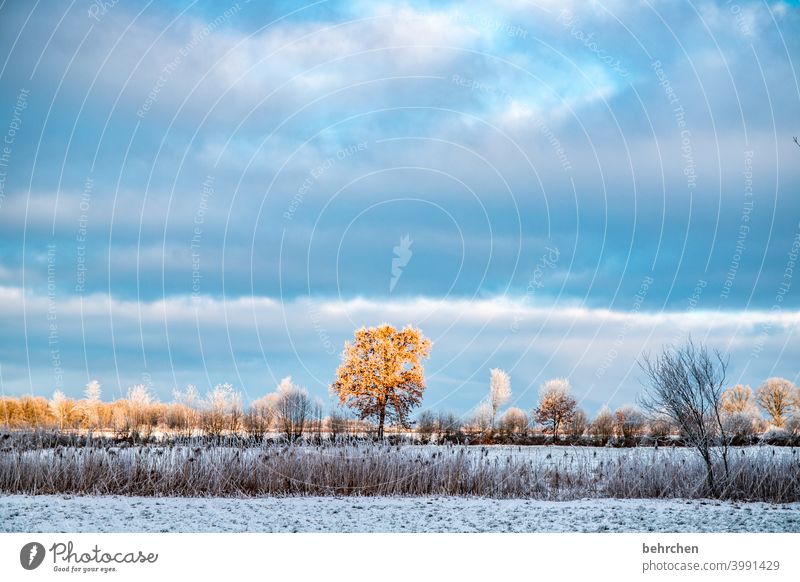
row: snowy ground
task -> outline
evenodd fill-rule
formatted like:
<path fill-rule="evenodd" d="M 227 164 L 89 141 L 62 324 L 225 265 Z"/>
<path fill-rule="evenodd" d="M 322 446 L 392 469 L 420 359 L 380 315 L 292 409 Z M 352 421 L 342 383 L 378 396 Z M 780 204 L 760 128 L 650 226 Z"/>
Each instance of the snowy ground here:
<path fill-rule="evenodd" d="M 35 496 L 14 495 L 0 497 L 0 531 L 9 532 L 429 532 L 800 532 L 800 504 L 774 505 L 763 503 L 736 503 L 696 500 L 587 500 L 564 502 L 462 498 L 372 498 L 368 497 L 328 498 L 168 498 Z"/>

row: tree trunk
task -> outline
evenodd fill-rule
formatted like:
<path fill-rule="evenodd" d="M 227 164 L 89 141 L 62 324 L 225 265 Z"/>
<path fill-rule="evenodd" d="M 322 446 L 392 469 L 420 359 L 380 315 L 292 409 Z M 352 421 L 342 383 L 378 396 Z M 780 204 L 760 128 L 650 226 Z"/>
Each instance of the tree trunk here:
<path fill-rule="evenodd" d="M 702 455 L 704 460 L 706 464 L 707 472 L 707 482 L 710 489 L 710 493 L 712 497 L 716 497 L 716 489 L 714 477 L 713 472 L 713 460 L 708 452 L 703 452 Z"/>
<path fill-rule="evenodd" d="M 379 417 L 378 434 L 378 440 L 382 440 L 384 436 L 385 411 L 385 403 L 380 411 Z"/>
<path fill-rule="evenodd" d="M 724 466 L 725 474 L 725 488 L 727 488 L 729 483 L 730 477 L 728 458 L 728 447 L 727 443 L 723 443 L 722 448 L 722 457 Z"/>
<path fill-rule="evenodd" d="M 716 491 L 712 467 L 709 463 L 707 466 L 707 481 L 710 488 L 712 497 L 716 497 Z"/>

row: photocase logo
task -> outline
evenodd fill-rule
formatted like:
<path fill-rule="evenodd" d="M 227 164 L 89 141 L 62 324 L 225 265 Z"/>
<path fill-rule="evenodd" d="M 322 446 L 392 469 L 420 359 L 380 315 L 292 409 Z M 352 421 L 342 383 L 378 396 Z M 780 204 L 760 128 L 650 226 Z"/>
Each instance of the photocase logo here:
<path fill-rule="evenodd" d="M 402 274 L 404 266 L 407 266 L 413 254 L 410 248 L 413 242 L 410 238 L 408 234 L 407 234 L 401 238 L 399 245 L 394 247 L 393 249 L 395 257 L 392 260 L 392 266 L 391 270 L 392 276 L 390 282 L 390 293 L 393 291 Z"/>
<path fill-rule="evenodd" d="M 33 570 L 40 566 L 45 557 L 45 549 L 43 545 L 37 542 L 30 542 L 23 546 L 20 552 L 20 562 L 23 568 L 27 570 Z"/>

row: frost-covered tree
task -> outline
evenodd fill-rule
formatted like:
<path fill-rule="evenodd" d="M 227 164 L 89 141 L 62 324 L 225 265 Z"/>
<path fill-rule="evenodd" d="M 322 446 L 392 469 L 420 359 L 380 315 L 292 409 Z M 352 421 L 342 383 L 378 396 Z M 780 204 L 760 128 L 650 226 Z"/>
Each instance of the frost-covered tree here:
<path fill-rule="evenodd" d="M 511 384 L 509 376 L 503 369 L 495 368 L 490 370 L 490 383 L 489 402 L 492 409 L 492 427 L 495 426 L 498 410 L 510 400 L 511 396 Z"/>
<path fill-rule="evenodd" d="M 487 434 L 492 429 L 492 416 L 493 412 L 490 402 L 484 401 L 479 404 L 473 411 L 468 422 L 468 428 L 471 432 L 483 435 Z"/>
<path fill-rule="evenodd" d="M 590 432 L 592 436 L 599 440 L 600 444 L 604 445 L 613 437 L 615 421 L 614 416 L 608 406 L 604 405 L 599 411 L 590 427 Z"/>
<path fill-rule="evenodd" d="M 796 393 L 797 389 L 792 382 L 783 378 L 770 378 L 757 390 L 757 399 L 758 403 L 768 416 L 773 424 L 779 428 L 783 428 L 786 420 L 793 410 L 797 395 Z"/>
<path fill-rule="evenodd" d="M 727 414 L 742 413 L 750 413 L 757 414 L 758 412 L 752 390 L 749 386 L 740 384 L 726 390 L 722 394 L 722 411 Z"/>
<path fill-rule="evenodd" d="M 649 436 L 655 439 L 666 439 L 673 435 L 677 430 L 673 420 L 667 415 L 662 412 L 657 411 L 657 412 L 650 411 L 647 415 L 648 435 Z"/>
<path fill-rule="evenodd" d="M 101 388 L 100 383 L 96 380 L 91 380 L 86 386 L 84 393 L 85 399 L 83 405 L 83 413 L 86 424 L 90 429 L 97 429 L 100 423 L 99 412 L 99 408 L 101 404 Z"/>
<path fill-rule="evenodd" d="M 374 419 L 378 425 L 378 438 L 383 438 L 385 422 L 396 421 L 402 426 L 407 426 L 410 413 L 421 401 L 425 383 L 422 361 L 429 356 L 431 344 L 418 329 L 408 326 L 398 331 L 392 325 L 384 324 L 377 327 L 356 330 L 354 342 L 346 342 L 341 364 L 338 368 L 336 380 L 330 388 L 338 397 L 340 405 L 348 406 L 356 410 L 361 419 Z"/>
<path fill-rule="evenodd" d="M 129 418 L 133 427 L 138 427 L 146 423 L 149 408 L 154 400 L 149 388 L 142 384 L 132 386 L 128 389 L 127 398 L 129 410 Z"/>
<path fill-rule="evenodd" d="M 569 382 L 565 377 L 546 381 L 540 388 L 539 406 L 533 411 L 536 422 L 542 425 L 545 432 L 551 433 L 555 440 L 563 426 L 571 421 L 577 408 L 577 401 L 570 395 L 571 387 Z"/>
<path fill-rule="evenodd" d="M 722 404 L 723 420 L 726 431 L 734 438 L 741 439 L 753 436 L 763 422 L 760 416 L 752 390 L 749 386 L 737 385 L 726 390 L 722 395 Z"/>
<path fill-rule="evenodd" d="M 522 435 L 526 433 L 529 422 L 528 416 L 524 410 L 516 407 L 509 407 L 500 418 L 499 425 L 501 432 L 510 435 Z"/>
<path fill-rule="evenodd" d="M 199 397 L 197 389 L 194 385 L 188 384 L 185 390 L 176 389 L 173 391 L 174 409 L 175 417 L 173 423 L 173 428 L 177 428 L 188 436 L 192 434 L 196 429 L 200 428 L 199 423 L 198 414 Z"/>
<path fill-rule="evenodd" d="M 202 416 L 203 430 L 211 436 L 218 437 L 226 431 L 234 432 L 238 430 L 241 414 L 241 395 L 234 390 L 232 384 L 226 383 L 217 385 L 209 391 L 206 398 L 202 403 Z"/>
<path fill-rule="evenodd" d="M 73 407 L 73 403 L 69 400 L 61 390 L 55 390 L 49 403 L 50 412 L 55 418 L 60 431 L 63 431 L 65 425 L 68 424 Z"/>
<path fill-rule="evenodd" d="M 288 440 L 301 438 L 311 410 L 311 403 L 306 389 L 295 384 L 289 375 L 281 380 L 277 391 L 278 395 L 276 409 L 278 423 Z"/>
<path fill-rule="evenodd" d="M 637 440 L 643 435 L 646 425 L 646 416 L 639 408 L 631 404 L 627 404 L 618 409 L 615 413 L 615 426 L 618 433 L 627 443 L 631 443 Z"/>
<path fill-rule="evenodd" d="M 142 384 L 132 386 L 128 389 L 127 396 L 121 407 L 116 408 L 118 418 L 117 422 L 119 430 L 128 437 L 135 436 L 142 433 L 145 438 L 149 436 L 150 432 L 157 421 L 154 410 L 156 401 L 149 388 Z"/>
<path fill-rule="evenodd" d="M 581 409 L 577 409 L 571 420 L 566 427 L 568 435 L 574 439 L 578 439 L 582 437 L 587 430 L 588 426 L 588 421 L 586 413 Z"/>
<path fill-rule="evenodd" d="M 797 410 L 800 410 L 800 402 L 798 404 L 793 415 L 787 419 L 785 424 L 784 429 L 789 436 L 796 439 L 800 436 L 800 415 Z"/>
<path fill-rule="evenodd" d="M 244 418 L 245 428 L 250 435 L 258 439 L 263 438 L 272 428 L 276 420 L 277 414 L 277 406 L 279 397 L 279 393 L 271 393 L 252 401 Z"/>
<path fill-rule="evenodd" d="M 101 387 L 100 383 L 96 380 L 91 380 L 86 386 L 84 393 L 85 399 L 89 402 L 96 403 L 100 402 L 101 398 Z"/>
<path fill-rule="evenodd" d="M 723 422 L 726 432 L 733 439 L 742 439 L 754 436 L 758 429 L 760 424 L 765 424 L 763 420 L 751 412 L 734 412 L 724 414 Z"/>

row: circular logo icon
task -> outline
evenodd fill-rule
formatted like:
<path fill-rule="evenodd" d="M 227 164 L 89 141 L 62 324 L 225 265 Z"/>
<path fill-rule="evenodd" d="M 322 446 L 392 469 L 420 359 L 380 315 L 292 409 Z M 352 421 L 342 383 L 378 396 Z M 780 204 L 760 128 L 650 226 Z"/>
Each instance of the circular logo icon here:
<path fill-rule="evenodd" d="M 27 570 L 33 570 L 40 566 L 45 557 L 45 549 L 43 545 L 37 542 L 30 542 L 23 546 L 20 552 L 20 562 L 23 568 Z"/>

